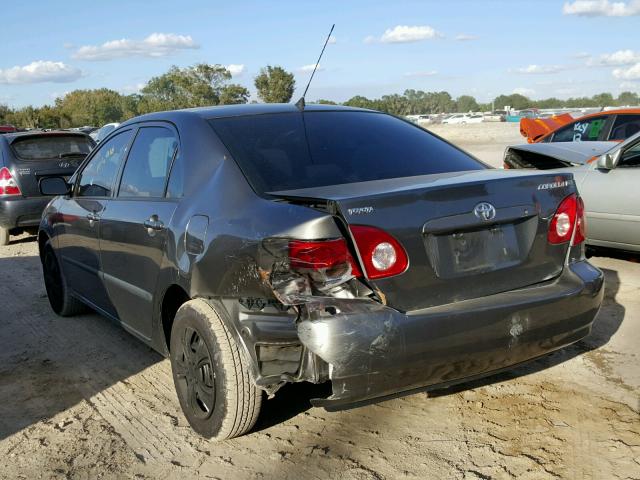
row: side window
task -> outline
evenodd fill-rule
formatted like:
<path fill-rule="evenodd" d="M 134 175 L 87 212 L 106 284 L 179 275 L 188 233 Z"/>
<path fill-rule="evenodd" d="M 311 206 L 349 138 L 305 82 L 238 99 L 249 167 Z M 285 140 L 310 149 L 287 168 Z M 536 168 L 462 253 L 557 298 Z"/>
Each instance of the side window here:
<path fill-rule="evenodd" d="M 166 194 L 167 198 L 181 198 L 184 193 L 183 181 L 184 177 L 184 170 L 181 152 L 179 150 L 175 157 L 171 170 Z"/>
<path fill-rule="evenodd" d="M 612 140 L 624 140 L 632 136 L 640 131 L 640 115 L 626 115 L 617 115 L 609 139 Z"/>
<path fill-rule="evenodd" d="M 583 120 L 579 120 L 560 129 L 553 136 L 553 142 L 589 141 L 594 141 L 598 140 L 606 121 L 606 116 L 596 117 Z"/>
<path fill-rule="evenodd" d="M 161 127 L 144 127 L 139 129 L 124 169 L 118 194 L 119 197 L 139 197 L 158 198 L 164 196 L 166 182 L 178 144 L 176 136 L 171 129 Z"/>
<path fill-rule="evenodd" d="M 118 134 L 105 143 L 99 146 L 98 150 L 85 167 L 80 175 L 77 191 L 77 196 L 92 196 L 103 197 L 110 196 L 122 159 L 126 156 L 127 150 L 132 134 L 130 129 Z"/>
<path fill-rule="evenodd" d="M 620 167 L 640 167 L 640 142 L 638 142 L 628 148 L 624 151 L 620 160 Z"/>

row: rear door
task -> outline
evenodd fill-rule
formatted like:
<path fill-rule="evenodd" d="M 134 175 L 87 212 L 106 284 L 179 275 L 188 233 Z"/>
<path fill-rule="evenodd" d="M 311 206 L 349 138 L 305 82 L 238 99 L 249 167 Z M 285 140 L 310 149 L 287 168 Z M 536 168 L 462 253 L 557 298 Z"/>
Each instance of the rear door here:
<path fill-rule="evenodd" d="M 108 201 L 112 194 L 119 169 L 128 151 L 133 131 L 127 130 L 119 133 L 100 146 L 78 174 L 72 195 L 61 199 L 59 213 L 60 220 L 56 226 L 59 233 L 57 238 L 65 276 L 72 290 L 99 309 L 108 314 L 114 315 L 115 311 L 103 283 L 100 259 L 99 238 L 101 217 L 105 212 Z"/>
<path fill-rule="evenodd" d="M 177 159 L 179 139 L 176 129 L 167 124 L 148 124 L 139 128 L 122 172 L 118 190 L 115 198 L 111 199 L 101 219 L 101 258 L 106 286 L 112 303 L 121 322 L 135 333 L 146 339 L 151 338 L 155 287 L 162 263 L 169 226 L 180 195 L 179 185 L 169 182 L 169 174 L 176 160 L 172 179 L 182 178 L 178 171 L 181 165 Z"/>
<path fill-rule="evenodd" d="M 53 132 L 51 133 L 15 137 L 11 144 L 11 149 L 13 156 L 10 167 L 14 169 L 16 180 L 23 194 L 28 197 L 41 196 L 38 185 L 40 179 L 49 176 L 58 176 L 71 177 L 87 155 L 91 152 L 94 142 L 86 135 Z"/>
<path fill-rule="evenodd" d="M 587 224 L 587 232 L 590 243 L 621 248 L 630 246 L 636 248 L 640 246 L 640 141 L 630 146 L 624 151 L 617 167 L 611 170 L 592 169 L 588 172 L 579 188 L 581 194 L 584 198 Z"/>

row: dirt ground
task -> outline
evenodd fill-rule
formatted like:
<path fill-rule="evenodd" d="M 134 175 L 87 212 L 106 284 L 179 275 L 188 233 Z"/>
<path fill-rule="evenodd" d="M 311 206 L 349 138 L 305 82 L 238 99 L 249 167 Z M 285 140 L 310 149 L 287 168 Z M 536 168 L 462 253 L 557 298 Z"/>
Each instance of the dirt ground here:
<path fill-rule="evenodd" d="M 436 393 L 415 395 L 349 411 L 330 413 L 310 406 L 308 398 L 329 393 L 326 386 L 296 385 L 283 388 L 266 406 L 253 433 L 218 445 L 197 437 L 186 424 L 173 389 L 169 362 L 105 319 L 94 314 L 62 319 L 51 313 L 45 294 L 34 237 L 22 236 L 0 251 L 0 473 L 0 478 L 211 478 L 345 479 L 448 478 L 461 479 L 640 478 L 640 258 L 601 252 L 591 260 L 606 273 L 606 298 L 590 338 L 509 373 Z M 521 139 L 512 125 L 437 127 L 433 129 L 498 167 L 504 145 Z M 473 128 L 466 142 L 461 142 L 460 128 Z"/>

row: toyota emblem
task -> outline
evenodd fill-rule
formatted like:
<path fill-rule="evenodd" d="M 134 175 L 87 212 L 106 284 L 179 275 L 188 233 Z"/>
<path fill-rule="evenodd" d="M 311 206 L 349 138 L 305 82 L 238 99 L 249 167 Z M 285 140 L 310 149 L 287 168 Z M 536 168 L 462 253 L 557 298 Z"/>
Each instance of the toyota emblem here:
<path fill-rule="evenodd" d="M 473 211 L 476 217 L 484 221 L 490 221 L 494 219 L 496 215 L 496 211 L 495 207 L 491 204 L 486 202 L 481 202 L 475 206 Z"/>

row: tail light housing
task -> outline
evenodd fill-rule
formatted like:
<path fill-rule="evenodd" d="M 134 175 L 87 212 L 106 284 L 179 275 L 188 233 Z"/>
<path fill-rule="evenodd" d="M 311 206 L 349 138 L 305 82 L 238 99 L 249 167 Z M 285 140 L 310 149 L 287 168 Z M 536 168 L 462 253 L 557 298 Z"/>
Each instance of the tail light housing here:
<path fill-rule="evenodd" d="M 586 222 L 584 216 L 584 204 L 581 198 L 573 194 L 563 199 L 551 220 L 548 232 L 548 242 L 551 244 L 562 244 L 571 241 L 572 246 L 578 245 L 585 241 L 586 237 Z"/>
<path fill-rule="evenodd" d="M 304 271 L 308 273 L 315 272 L 329 276 L 341 276 L 347 268 L 351 268 L 351 274 L 357 277 L 362 275 L 357 263 L 350 252 L 346 240 L 343 238 L 337 239 L 317 241 L 295 240 L 289 241 L 289 259 L 291 268 L 298 271 Z"/>
<path fill-rule="evenodd" d="M 13 196 L 22 194 L 15 180 L 8 169 L 9 168 L 3 167 L 0 170 L 0 197 Z"/>
<path fill-rule="evenodd" d="M 360 225 L 350 225 L 350 229 L 360 256 L 367 278 L 372 279 L 379 279 L 389 277 L 403 273 L 408 268 L 408 257 L 403 247 L 395 238 L 385 231 L 375 227 Z"/>

